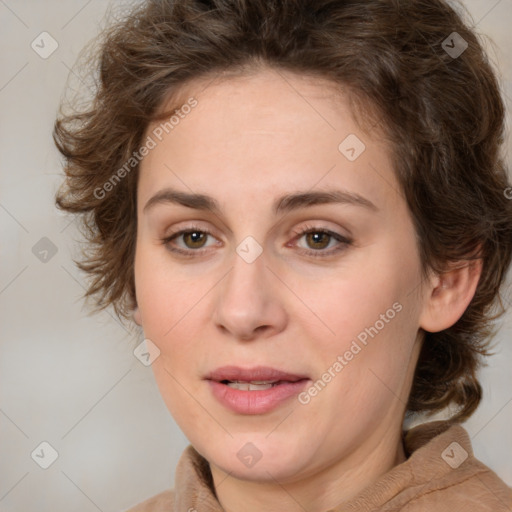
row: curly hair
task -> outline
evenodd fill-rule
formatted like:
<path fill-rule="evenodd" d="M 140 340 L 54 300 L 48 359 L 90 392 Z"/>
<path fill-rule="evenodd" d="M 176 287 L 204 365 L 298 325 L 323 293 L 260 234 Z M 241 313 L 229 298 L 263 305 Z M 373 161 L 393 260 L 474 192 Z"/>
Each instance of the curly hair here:
<path fill-rule="evenodd" d="M 512 256 L 512 201 L 506 198 L 510 185 L 501 151 L 504 138 L 504 106 L 495 72 L 474 30 L 466 25 L 460 14 L 443 0 L 147 0 L 103 31 L 91 68 L 97 79 L 94 97 L 83 109 L 65 115 L 61 110 L 54 126 L 54 141 L 65 159 L 66 179 L 56 195 L 57 207 L 80 215 L 87 247 L 77 264 L 89 277 L 86 297 L 94 297 L 96 310 L 112 305 L 119 318 L 128 319 L 136 304 L 133 266 L 136 235 L 136 199 L 138 164 L 128 171 L 126 165 L 139 148 L 148 125 L 164 117 L 159 108 L 190 81 L 230 73 L 245 73 L 260 63 L 280 69 L 324 78 L 352 93 L 362 107 L 372 111 L 390 142 L 396 175 L 414 223 L 424 276 L 431 270 L 442 274 L 450 263 L 482 258 L 483 268 L 474 297 L 463 315 L 453 326 L 435 334 L 426 331 L 407 407 L 408 412 L 435 412 L 456 404 L 458 411 L 451 420 L 464 420 L 474 412 L 483 394 L 476 375 L 495 333 L 494 321 L 504 310 L 500 294 Z M 114 186 L 105 186 L 113 176 L 119 177 Z"/>

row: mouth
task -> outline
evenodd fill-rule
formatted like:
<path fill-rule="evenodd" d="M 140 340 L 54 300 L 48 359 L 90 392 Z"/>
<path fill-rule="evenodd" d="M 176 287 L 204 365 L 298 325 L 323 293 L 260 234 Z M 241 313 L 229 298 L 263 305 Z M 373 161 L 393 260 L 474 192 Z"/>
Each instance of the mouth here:
<path fill-rule="evenodd" d="M 235 389 L 252 390 L 259 390 L 266 389 L 284 382 L 291 383 L 310 378 L 307 375 L 295 374 L 269 367 L 265 367 L 261 366 L 248 369 L 234 366 L 224 366 L 212 371 L 207 377 L 207 379 L 227 385 Z"/>
<path fill-rule="evenodd" d="M 268 367 L 258 367 L 247 369 L 232 366 L 215 369 L 206 378 L 216 399 L 229 409 L 240 414 L 261 414 L 269 411 L 277 407 L 291 397 L 299 393 L 310 379 L 306 375 L 292 373 Z"/>
<path fill-rule="evenodd" d="M 269 389 L 281 383 L 287 381 L 248 381 L 250 382 L 242 381 L 235 381 L 223 380 L 219 382 L 228 386 L 233 389 L 236 389 L 246 391 L 257 391 Z"/>

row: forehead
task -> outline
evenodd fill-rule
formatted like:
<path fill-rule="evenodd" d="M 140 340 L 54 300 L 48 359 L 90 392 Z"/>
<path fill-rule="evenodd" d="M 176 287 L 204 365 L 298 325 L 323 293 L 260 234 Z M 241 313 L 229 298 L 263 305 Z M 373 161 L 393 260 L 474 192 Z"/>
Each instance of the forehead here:
<path fill-rule="evenodd" d="M 156 122 L 148 127 L 145 135 L 160 139 L 141 164 L 140 192 L 145 198 L 163 185 L 175 183 L 199 191 L 212 186 L 229 190 L 234 182 L 245 186 L 244 192 L 260 190 L 264 193 L 282 188 L 282 181 L 286 179 L 290 188 L 312 188 L 321 181 L 324 186 L 343 177 L 344 185 L 357 187 L 356 181 L 375 172 L 367 169 L 370 164 L 389 168 L 389 147 L 380 139 L 376 129 L 370 134 L 363 130 L 353 115 L 350 94 L 328 80 L 269 69 L 247 75 L 192 82 L 183 87 L 176 96 L 162 106 L 162 110 L 175 110 L 175 124 Z M 383 184 L 374 176 L 366 185 L 367 190 Z M 193 108 L 185 108 L 191 97 L 197 103 Z"/>
<path fill-rule="evenodd" d="M 196 135 L 202 135 L 200 151 L 206 142 L 214 141 L 229 144 L 230 140 L 238 142 L 241 125 L 246 133 L 271 134 L 277 133 L 293 135 L 295 143 L 300 136 L 310 138 L 317 146 L 323 133 L 338 132 L 338 138 L 348 128 L 362 137 L 378 140 L 381 134 L 372 119 L 379 116 L 372 105 L 346 86 L 323 77 L 297 73 L 265 66 L 258 68 L 251 68 L 246 72 L 226 72 L 189 81 L 170 93 L 168 98 L 159 107 L 159 113 L 165 113 L 165 121 L 152 123 L 148 128 L 148 132 L 163 125 L 165 138 L 173 138 L 177 142 L 181 135 L 187 136 L 192 128 Z M 165 129 L 173 113 L 180 113 L 180 119 L 173 119 L 181 125 Z M 187 105 L 192 97 L 198 103 L 191 113 Z M 357 113 L 364 104 L 364 116 Z M 331 144 L 333 140 L 323 137 L 326 143 Z M 277 143 L 285 143 L 284 137 L 280 137 Z"/>

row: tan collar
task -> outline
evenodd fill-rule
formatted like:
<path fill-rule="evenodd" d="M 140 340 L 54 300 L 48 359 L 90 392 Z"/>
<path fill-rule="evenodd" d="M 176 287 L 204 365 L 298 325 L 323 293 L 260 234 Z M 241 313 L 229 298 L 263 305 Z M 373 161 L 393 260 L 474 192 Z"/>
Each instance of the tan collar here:
<path fill-rule="evenodd" d="M 369 511 L 392 501 L 397 505 L 408 502 L 412 497 L 424 494 L 453 484 L 475 474 L 475 470 L 483 471 L 487 468 L 474 459 L 469 436 L 462 426 L 442 421 L 436 421 L 417 426 L 404 434 L 404 448 L 408 459 L 383 475 L 354 498 L 329 512 L 358 512 Z M 181 456 L 176 469 L 174 512 L 223 512 L 214 490 L 209 464 L 190 444 Z M 475 469 L 475 463 L 481 467 Z"/>

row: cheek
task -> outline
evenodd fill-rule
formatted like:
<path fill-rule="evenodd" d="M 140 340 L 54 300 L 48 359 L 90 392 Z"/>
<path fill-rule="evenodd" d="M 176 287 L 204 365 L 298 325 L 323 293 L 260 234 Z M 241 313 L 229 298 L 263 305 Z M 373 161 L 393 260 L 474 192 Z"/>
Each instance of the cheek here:
<path fill-rule="evenodd" d="M 145 335 L 149 338 L 153 337 L 158 340 L 163 340 L 171 338 L 176 329 L 180 330 L 180 323 L 194 313 L 194 306 L 199 303 L 200 298 L 205 295 L 208 289 L 208 283 L 204 279 L 192 281 L 181 276 L 178 267 L 171 269 L 164 250 L 144 246 L 137 247 L 134 270 L 137 301 L 141 314 Z"/>
<path fill-rule="evenodd" d="M 318 372 L 333 372 L 337 377 L 332 379 L 337 395 L 349 393 L 357 401 L 365 395 L 365 400 L 371 400 L 385 393 L 386 385 L 395 391 L 400 388 L 410 368 L 411 355 L 416 337 L 418 310 L 412 284 L 419 280 L 419 268 L 414 258 L 414 249 L 409 252 L 409 257 L 401 257 L 396 252 L 394 243 L 387 247 L 381 246 L 370 252 L 365 260 L 356 262 L 358 271 L 340 272 L 336 279 L 322 280 L 322 286 L 315 287 L 301 280 L 297 292 L 316 314 L 308 314 L 305 318 L 312 318 L 311 322 L 302 321 L 301 329 L 308 330 L 304 338 L 309 345 L 308 350 Z"/>
<path fill-rule="evenodd" d="M 152 365 L 158 385 L 165 381 L 167 387 L 175 388 L 180 385 L 172 377 L 179 377 L 180 383 L 186 370 L 196 367 L 201 348 L 199 344 L 203 341 L 207 321 L 210 317 L 204 310 L 207 301 L 203 300 L 215 282 L 205 278 L 197 279 L 183 279 L 177 267 L 171 270 L 164 251 L 147 248 L 139 248 L 135 263 L 135 280 L 138 306 L 141 313 L 144 335 L 159 347 L 160 355 Z"/>
<path fill-rule="evenodd" d="M 386 315 L 393 320 L 396 315 L 397 306 L 393 310 L 393 304 L 400 301 L 401 293 L 401 288 L 399 279 L 393 270 L 388 265 L 386 273 L 379 270 L 379 265 L 364 265 L 349 274 L 342 271 L 336 276 L 319 280 L 316 284 L 311 281 L 296 280 L 294 291 L 308 307 L 308 311 L 296 318 L 311 318 L 311 322 L 316 325 L 320 322 L 323 326 L 317 332 L 328 346 L 336 347 L 356 337 L 378 321 L 382 331 L 380 315 Z"/>

